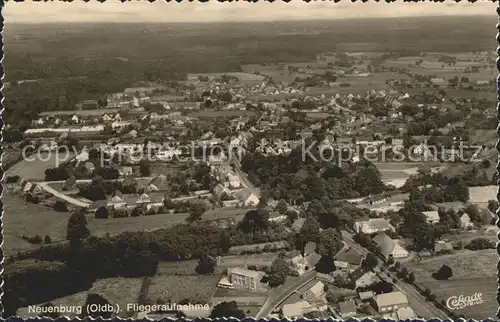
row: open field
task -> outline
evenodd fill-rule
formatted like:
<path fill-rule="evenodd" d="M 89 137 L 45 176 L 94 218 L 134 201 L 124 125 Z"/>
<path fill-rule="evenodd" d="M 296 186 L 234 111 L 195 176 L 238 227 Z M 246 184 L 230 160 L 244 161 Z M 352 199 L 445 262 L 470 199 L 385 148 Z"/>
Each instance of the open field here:
<path fill-rule="evenodd" d="M 40 246 L 31 244 L 21 238 L 24 235 L 32 237 L 39 234 L 43 239 L 45 235 L 49 235 L 53 242 L 64 241 L 66 237 L 67 222 L 70 214 L 68 213 L 57 212 L 50 208 L 40 205 L 27 202 L 19 196 L 14 195 L 8 191 L 4 191 L 2 198 L 4 208 L 3 225 L 8 228 L 4 230 L 4 243 L 2 248 L 6 256 L 14 255 L 19 251 L 25 251 L 38 248 Z"/>
<path fill-rule="evenodd" d="M 189 116 L 193 117 L 202 118 L 214 118 L 227 117 L 252 116 L 256 115 L 256 113 L 251 111 L 223 111 L 207 110 L 203 110 L 201 111 L 197 111 L 189 114 Z"/>
<path fill-rule="evenodd" d="M 184 299 L 188 299 L 190 303 L 202 302 L 209 303 L 212 295 L 215 291 L 220 278 L 220 274 L 208 275 L 197 275 L 194 271 L 192 276 L 187 275 L 183 276 L 175 275 L 169 275 L 159 272 L 152 280 L 150 287 L 149 286 L 148 298 L 154 302 L 158 299 L 169 300 L 173 303 L 178 303 Z"/>
<path fill-rule="evenodd" d="M 418 167 L 422 165 L 422 163 L 418 162 L 380 162 L 378 163 L 374 163 L 374 164 L 380 172 L 381 171 L 387 170 L 392 171 L 399 170 L 403 171 Z"/>
<path fill-rule="evenodd" d="M 43 181 L 45 178 L 45 170 L 47 169 L 56 167 L 60 165 L 64 162 L 69 160 L 75 155 L 71 152 L 67 154 L 65 153 L 41 153 L 38 155 L 33 155 L 26 159 L 19 162 L 15 164 L 6 171 L 6 176 L 19 175 L 22 179 L 28 180 Z"/>
<path fill-rule="evenodd" d="M 249 265 L 270 266 L 277 255 L 276 253 L 261 253 L 263 254 L 234 256 L 226 256 L 220 257 L 220 261 L 216 268 L 216 273 L 224 273 L 227 268 L 234 267 L 244 266 L 245 264 Z M 198 260 L 184 260 L 186 261 L 168 262 L 160 262 L 158 269 L 158 275 L 191 275 L 195 274 L 195 269 L 198 264 Z"/>
<path fill-rule="evenodd" d="M 465 99 L 474 98 L 478 100 L 482 99 L 486 99 L 495 103 L 497 99 L 497 95 L 494 84 L 489 91 L 475 91 L 455 89 L 445 89 L 445 93 L 446 92 L 448 96 L 455 98 L 461 99 Z"/>
<path fill-rule="evenodd" d="M 43 112 L 38 115 L 42 116 L 46 116 L 69 115 L 73 115 L 75 114 L 79 116 L 100 116 L 106 114 L 112 113 L 116 113 L 120 110 L 116 108 L 114 109 L 109 108 L 111 109 L 105 109 L 83 110 L 69 110 L 49 111 Z"/>
<path fill-rule="evenodd" d="M 464 250 L 456 253 L 423 260 L 420 262 L 416 262 L 404 264 L 409 270 L 414 272 L 417 283 L 430 289 L 437 296 L 439 300 L 446 300 L 452 296 L 469 296 L 475 293 L 482 293 L 483 303 L 457 311 L 456 313 L 465 315 L 467 318 L 482 319 L 495 316 L 496 312 L 498 308 L 498 304 L 495 299 L 497 290 L 496 272 L 497 272 L 496 264 L 498 255 L 495 250 L 471 251 Z M 432 273 L 437 271 L 444 263 L 451 267 L 453 271 L 453 277 L 446 281 L 439 281 L 432 278 Z"/>
<path fill-rule="evenodd" d="M 297 77 L 302 78 L 309 76 L 305 73 L 301 72 L 294 72 L 290 73 L 287 68 L 281 69 L 276 65 L 268 65 L 252 64 L 247 65 L 241 65 L 242 70 L 248 73 L 253 73 L 258 72 L 263 75 L 270 77 L 276 82 L 281 83 L 279 82 L 290 83 L 294 82 Z M 304 66 L 307 66 L 308 63 L 304 63 Z M 294 65 L 293 63 L 289 65 Z"/>
<path fill-rule="evenodd" d="M 212 79 L 220 78 L 224 75 L 236 77 L 240 80 L 243 81 L 261 81 L 265 79 L 265 77 L 260 75 L 252 74 L 254 73 L 236 72 L 229 72 L 227 73 L 212 73 L 192 74 L 188 74 L 188 80 L 197 80 L 199 76 L 206 76 Z"/>
<path fill-rule="evenodd" d="M 499 189 L 498 186 L 494 185 L 489 185 L 491 186 L 477 187 L 470 187 L 469 190 L 470 198 L 469 202 L 474 203 L 488 203 L 489 200 L 496 200 L 497 198 L 497 194 Z"/>
<path fill-rule="evenodd" d="M 5 214 L 4 217 L 4 223 L 9 229 L 5 231 L 3 250 L 7 256 L 12 255 L 19 251 L 24 251 L 38 248 L 40 245 L 33 245 L 20 238 L 24 235 L 32 237 L 38 234 L 43 238 L 45 235 L 49 235 L 53 242 L 66 241 L 66 235 L 67 223 L 70 213 L 55 212 L 52 208 L 41 205 L 26 202 L 22 197 L 14 195 L 8 191 L 4 191 L 3 198 Z M 150 231 L 158 229 L 171 227 L 177 224 L 184 224 L 189 214 L 185 213 L 178 214 L 165 214 L 137 217 L 120 218 L 96 219 L 92 216 L 87 216 L 88 227 L 92 235 L 97 236 L 102 236 L 108 233 L 112 235 L 122 233 L 128 231 Z M 213 220 L 225 218 L 233 218 L 237 221 L 241 221 L 245 213 L 251 209 L 233 208 L 226 208 L 206 212 L 203 216 L 203 220 Z"/>
<path fill-rule="evenodd" d="M 99 236 L 108 233 L 113 235 L 128 231 L 151 231 L 159 229 L 171 227 L 178 224 L 186 223 L 186 219 L 189 217 L 189 213 L 175 213 L 173 214 L 162 214 L 146 216 L 121 218 L 96 219 L 92 216 L 88 216 L 88 226 L 93 235 Z M 232 218 L 237 221 L 241 221 L 248 210 L 246 209 L 219 209 L 203 213 L 202 220 L 212 220 Z"/>

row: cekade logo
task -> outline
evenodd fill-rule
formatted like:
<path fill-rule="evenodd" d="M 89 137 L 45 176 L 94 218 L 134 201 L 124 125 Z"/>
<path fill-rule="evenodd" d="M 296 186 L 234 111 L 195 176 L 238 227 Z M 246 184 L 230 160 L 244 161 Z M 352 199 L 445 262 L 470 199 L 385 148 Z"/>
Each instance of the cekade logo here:
<path fill-rule="evenodd" d="M 449 298 L 448 299 L 446 303 L 448 308 L 452 310 L 457 310 L 476 305 L 481 304 L 483 303 L 482 294 L 483 293 L 474 293 L 473 295 L 469 296 L 459 295 L 461 296 L 453 296 Z"/>

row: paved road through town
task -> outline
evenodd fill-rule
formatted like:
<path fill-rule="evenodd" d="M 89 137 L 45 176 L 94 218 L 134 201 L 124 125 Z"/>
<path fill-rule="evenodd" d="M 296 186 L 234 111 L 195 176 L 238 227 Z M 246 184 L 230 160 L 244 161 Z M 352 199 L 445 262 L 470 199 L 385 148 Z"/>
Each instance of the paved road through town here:
<path fill-rule="evenodd" d="M 446 314 L 424 298 L 414 286 L 407 284 L 399 279 L 396 279 L 397 283 L 393 282 L 392 278 L 388 277 L 385 272 L 379 272 L 378 274 L 381 279 L 394 285 L 398 290 L 407 295 L 411 306 L 417 314 L 427 316 L 420 316 L 427 319 L 436 318 L 445 319 L 449 318 Z M 345 231 L 342 231 L 343 239 L 346 245 L 352 247 L 355 251 L 364 256 L 368 253 L 368 250 L 364 248 L 353 240 L 351 234 Z"/>
<path fill-rule="evenodd" d="M 316 270 L 312 270 L 307 272 L 301 276 L 295 281 L 289 285 L 283 285 L 272 291 L 270 293 L 268 298 L 258 313 L 255 317 L 256 319 L 265 318 L 274 310 L 291 295 L 302 287 L 306 284 L 315 279 L 316 275 Z"/>
<path fill-rule="evenodd" d="M 258 197 L 260 198 L 260 190 L 253 185 L 248 179 L 246 174 L 241 170 L 241 165 L 240 161 L 236 158 L 234 160 L 234 168 L 236 173 L 240 179 L 240 181 L 244 187 L 248 189 L 254 194 Z"/>

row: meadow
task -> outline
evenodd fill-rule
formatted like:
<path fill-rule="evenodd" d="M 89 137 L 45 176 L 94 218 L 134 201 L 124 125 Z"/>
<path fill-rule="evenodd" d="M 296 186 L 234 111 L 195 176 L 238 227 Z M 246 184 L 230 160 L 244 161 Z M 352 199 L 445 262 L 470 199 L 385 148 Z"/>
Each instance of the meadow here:
<path fill-rule="evenodd" d="M 26 180 L 41 181 L 45 181 L 45 170 L 56 167 L 60 165 L 64 162 L 70 160 L 74 155 L 74 153 L 70 152 L 68 154 L 62 153 L 41 153 L 33 155 L 15 164 L 6 171 L 6 176 L 10 176 L 17 175 Z"/>
<path fill-rule="evenodd" d="M 468 318 L 478 319 L 484 319 L 495 316 L 498 308 L 498 304 L 495 299 L 497 292 L 497 269 L 496 267 L 498 255 L 495 250 L 471 251 L 464 250 L 450 255 L 445 255 L 423 260 L 419 262 L 414 262 L 403 264 L 407 269 L 415 273 L 416 283 L 430 289 L 437 297 L 439 301 L 446 301 L 449 297 L 462 295 L 469 296 L 475 293 L 481 293 L 484 303 L 462 309 L 457 311 L 458 316 L 462 314 Z M 453 269 L 453 276 L 448 280 L 441 281 L 433 279 L 432 274 L 440 269 L 444 262 Z"/>

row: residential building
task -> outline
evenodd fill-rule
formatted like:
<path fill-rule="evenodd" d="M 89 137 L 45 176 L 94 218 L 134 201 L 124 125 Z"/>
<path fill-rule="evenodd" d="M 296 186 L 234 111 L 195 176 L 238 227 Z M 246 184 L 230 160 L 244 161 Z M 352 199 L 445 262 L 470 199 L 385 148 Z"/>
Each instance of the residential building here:
<path fill-rule="evenodd" d="M 395 240 L 387 236 L 383 231 L 378 234 L 373 238 L 373 242 L 380 247 L 382 255 L 387 259 L 390 258 L 398 259 L 399 258 L 404 258 L 409 256 L 409 252 L 400 245 L 398 240 Z"/>
<path fill-rule="evenodd" d="M 250 270 L 243 268 L 233 268 L 228 272 L 232 283 L 236 288 L 241 288 L 249 290 L 256 291 L 261 280 L 263 276 L 263 273 L 258 271 Z"/>
<path fill-rule="evenodd" d="M 390 293 L 380 294 L 373 297 L 372 302 L 375 308 L 378 312 L 382 314 L 391 312 L 396 311 L 401 308 L 408 306 L 408 299 L 406 295 L 401 292 L 398 291 Z"/>
<path fill-rule="evenodd" d="M 424 216 L 425 216 L 428 223 L 432 225 L 433 225 L 439 222 L 440 220 L 439 216 L 438 211 L 425 211 L 427 212 L 423 212 Z"/>
<path fill-rule="evenodd" d="M 362 268 L 360 267 L 353 272 L 352 272 L 350 276 L 352 281 L 356 284 L 356 288 L 363 288 L 371 285 L 377 281 L 377 277 L 375 273 L 370 271 L 366 271 Z"/>
<path fill-rule="evenodd" d="M 304 300 L 308 301 L 310 303 L 314 303 L 321 299 L 325 295 L 325 291 L 324 287 L 325 287 L 324 283 L 321 281 L 317 281 L 314 285 L 305 292 L 304 292 L 303 296 Z"/>
<path fill-rule="evenodd" d="M 451 243 L 443 241 L 436 241 L 435 245 L 434 246 L 434 253 L 446 252 L 450 252 L 453 251 L 453 247 Z"/>
<path fill-rule="evenodd" d="M 354 230 L 358 233 L 363 232 L 361 233 L 368 234 L 374 234 L 380 232 L 389 230 L 391 231 L 395 231 L 395 229 L 390 223 L 390 222 L 385 219 L 381 218 L 371 218 L 370 220 L 364 221 L 355 222 L 354 225 Z"/>
<path fill-rule="evenodd" d="M 335 266 L 338 268 L 345 268 L 347 269 L 351 267 L 357 268 L 361 263 L 363 259 L 363 256 L 362 256 L 356 251 L 352 248 L 347 246 L 340 250 L 337 254 L 334 259 L 335 259 Z"/>
<path fill-rule="evenodd" d="M 286 220 L 287 218 L 288 217 L 284 214 L 281 214 L 277 212 L 273 212 L 270 214 L 269 221 L 272 222 L 281 222 Z"/>
<path fill-rule="evenodd" d="M 239 199 L 244 206 L 255 206 L 259 203 L 260 199 L 248 189 L 244 189 L 240 191 L 238 191 L 234 194 L 237 199 Z"/>
<path fill-rule="evenodd" d="M 148 194 L 144 193 L 143 194 L 139 196 L 136 202 L 139 205 L 149 204 L 151 201 L 151 200 Z"/>
<path fill-rule="evenodd" d="M 360 300 L 364 301 L 369 300 L 375 296 L 375 293 L 372 291 L 367 291 L 363 292 L 359 292 L 358 297 L 359 295 Z"/>
<path fill-rule="evenodd" d="M 296 231 L 296 232 L 300 231 L 305 222 L 305 218 L 299 217 L 301 218 L 296 219 L 292 225 L 292 230 Z"/>
<path fill-rule="evenodd" d="M 354 301 L 350 300 L 351 301 L 346 301 L 338 303 L 339 309 L 339 313 L 342 319 L 346 319 L 351 318 L 357 315 L 357 309 L 355 304 Z"/>
<path fill-rule="evenodd" d="M 228 182 L 227 182 L 229 187 L 234 189 L 236 188 L 240 188 L 241 185 L 239 177 L 237 175 L 230 173 L 227 176 L 227 178 Z"/>
<path fill-rule="evenodd" d="M 329 275 L 330 274 L 318 273 L 317 271 L 316 275 L 316 279 L 323 282 L 332 283 L 334 282 L 334 280 L 333 276 Z"/>
<path fill-rule="evenodd" d="M 414 311 L 411 307 L 410 308 L 409 306 L 400 308 L 396 311 L 397 319 L 397 320 L 401 321 L 405 321 L 410 320 L 417 318 L 417 316 Z"/>
<path fill-rule="evenodd" d="M 469 229 L 474 227 L 474 223 L 471 220 L 470 216 L 466 213 L 464 213 L 460 218 L 460 226 L 464 229 Z"/>
<path fill-rule="evenodd" d="M 311 304 L 306 301 L 299 301 L 299 302 L 288 304 L 283 305 L 282 310 L 283 314 L 283 318 L 290 319 L 296 318 L 299 317 L 303 317 L 305 314 L 316 311 L 316 310 Z"/>

